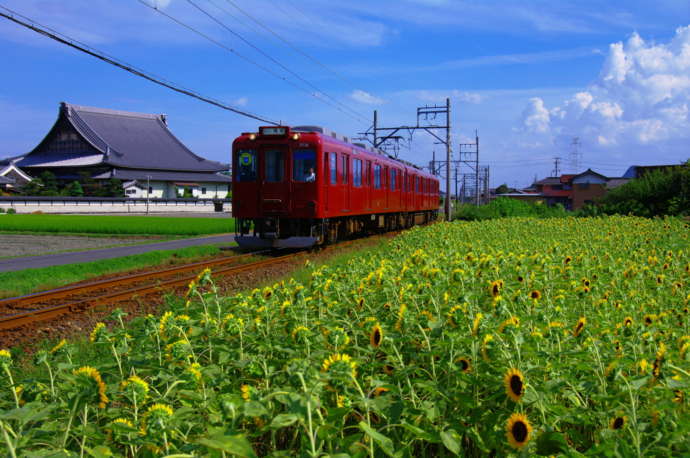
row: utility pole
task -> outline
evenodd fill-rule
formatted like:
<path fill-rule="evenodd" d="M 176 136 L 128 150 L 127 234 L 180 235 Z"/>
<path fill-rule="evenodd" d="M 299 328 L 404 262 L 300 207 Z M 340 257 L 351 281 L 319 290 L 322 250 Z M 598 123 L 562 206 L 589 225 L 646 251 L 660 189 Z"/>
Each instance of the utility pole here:
<path fill-rule="evenodd" d="M 410 141 L 414 132 L 418 130 L 424 130 L 432 136 L 441 144 L 446 145 L 446 161 L 438 161 L 438 172 L 445 163 L 446 169 L 446 187 L 445 212 L 447 221 L 451 221 L 451 177 L 450 173 L 452 148 L 451 141 L 451 115 L 450 98 L 446 98 L 446 104 L 420 107 L 417 108 L 417 118 L 416 125 L 410 126 L 382 127 L 378 126 L 378 112 L 374 110 L 373 125 L 365 132 L 358 133 L 370 141 L 374 148 L 384 150 L 390 147 L 390 141 L 398 142 L 404 138 L 396 134 L 401 131 L 408 133 Z M 445 126 L 434 122 L 438 115 L 446 114 Z M 434 155 L 431 165 L 432 173 L 437 173 L 437 162 Z M 437 134 L 437 130 L 445 130 L 446 134 L 445 139 Z M 393 146 L 393 151 L 397 151 L 397 146 Z M 373 141 L 369 140 L 369 136 L 373 136 Z"/>
<path fill-rule="evenodd" d="M 150 184 L 150 180 L 151 176 L 149 175 L 147 175 L 147 180 L 146 199 L 146 213 L 148 216 L 149 212 L 149 205 L 150 191 L 151 189 Z"/>
<path fill-rule="evenodd" d="M 571 150 L 569 155 L 570 165 L 571 169 L 572 169 L 571 173 L 579 173 L 581 155 L 580 154 L 579 148 L 581 144 L 579 137 L 573 137 L 571 144 Z"/>
<path fill-rule="evenodd" d="M 470 189 L 475 188 L 473 189 L 474 195 L 470 194 L 473 198 L 475 205 L 480 205 L 480 199 L 481 189 L 480 184 L 481 176 L 481 172 L 479 164 L 479 141 L 478 132 L 475 131 L 475 143 L 461 143 L 459 146 L 459 159 L 457 163 L 466 165 L 471 171 L 462 176 L 468 178 Z M 464 193 L 463 197 L 468 194 Z"/>
<path fill-rule="evenodd" d="M 454 170 L 455 174 L 455 200 L 457 204 L 459 198 L 458 189 L 458 167 L 456 166 Z"/>
<path fill-rule="evenodd" d="M 446 160 L 447 164 L 446 171 L 446 196 L 445 207 L 446 219 L 449 223 L 452 219 L 451 213 L 450 192 L 451 189 L 450 184 L 450 175 L 451 153 L 451 140 L 450 136 L 451 132 L 450 119 L 450 98 L 447 98 L 446 101 L 446 151 L 447 149 Z"/>
<path fill-rule="evenodd" d="M 560 164 L 561 158 L 559 157 L 554 157 L 554 168 L 551 176 L 556 177 L 560 177 Z"/>

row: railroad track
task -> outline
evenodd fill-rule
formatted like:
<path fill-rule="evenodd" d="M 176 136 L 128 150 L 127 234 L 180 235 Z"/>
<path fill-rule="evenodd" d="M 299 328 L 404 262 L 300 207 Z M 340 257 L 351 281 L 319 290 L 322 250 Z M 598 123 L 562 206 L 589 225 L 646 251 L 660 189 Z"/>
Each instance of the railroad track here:
<path fill-rule="evenodd" d="M 0 301 L 0 308 L 7 310 L 13 310 L 18 312 L 0 317 L 0 330 L 14 329 L 23 325 L 55 318 L 68 313 L 77 313 L 98 305 L 116 302 L 159 292 L 188 284 L 197 277 L 199 271 L 205 268 L 227 264 L 258 253 L 255 252 L 219 260 L 200 262 L 152 272 L 137 274 L 62 288 Z M 215 276 L 241 272 L 281 262 L 300 254 L 293 253 L 287 255 L 236 265 L 218 268 L 212 271 Z M 76 300 L 69 300 L 62 304 L 40 307 L 35 307 L 44 303 L 76 296 Z M 113 287 L 130 284 L 141 284 L 136 286 L 112 292 Z M 176 278 L 150 283 L 150 281 L 166 277 L 177 274 Z M 89 297 L 83 297 L 84 293 L 106 291 Z M 27 305 L 35 305 L 29 309 Z M 149 282 L 141 285 L 142 282 Z"/>
<path fill-rule="evenodd" d="M 104 304 L 113 304 L 187 285 L 196 278 L 199 272 L 206 268 L 222 266 L 252 256 L 270 251 L 265 250 L 211 261 L 203 261 L 151 272 L 147 272 L 59 288 L 29 295 L 0 300 L 0 331 L 14 329 L 25 325 L 57 318 L 63 315 L 82 312 L 90 308 Z M 284 255 L 242 264 L 217 268 L 213 270 L 213 276 L 219 276 L 242 272 L 279 263 L 303 254 L 304 250 Z M 342 248 L 357 242 L 357 239 L 338 243 L 336 246 Z M 385 234 L 384 236 L 397 235 L 400 231 Z M 176 278 L 164 279 L 172 276 Z M 151 283 L 152 279 L 158 281 Z"/>

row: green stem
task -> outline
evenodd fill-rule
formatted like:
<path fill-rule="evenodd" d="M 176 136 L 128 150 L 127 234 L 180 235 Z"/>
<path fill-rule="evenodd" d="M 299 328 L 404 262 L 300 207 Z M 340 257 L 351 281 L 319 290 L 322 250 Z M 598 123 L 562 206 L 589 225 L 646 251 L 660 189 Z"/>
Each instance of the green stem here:
<path fill-rule="evenodd" d="M 83 458 L 84 454 L 85 445 L 87 433 L 86 435 L 86 428 L 88 421 L 88 403 L 85 403 L 84 408 L 83 429 L 83 433 L 80 450 L 80 458 Z"/>
<path fill-rule="evenodd" d="M 313 428 L 311 409 L 311 397 L 308 392 L 306 384 L 302 373 L 298 373 L 305 395 L 307 399 L 307 409 L 308 431 L 311 449 L 311 457 L 317 457 L 316 446 Z"/>
<path fill-rule="evenodd" d="M 16 408 L 19 408 L 19 399 L 16 391 L 15 386 L 11 372 L 8 366 L 9 365 L 3 364 L 3 368 L 9 379 L 10 384 L 10 388 L 12 392 L 15 402 Z"/>
<path fill-rule="evenodd" d="M 12 458 L 16 458 L 16 453 L 14 445 L 11 441 L 9 435 L 8 435 L 5 422 L 0 421 L 0 425 L 2 428 L 4 438 L 8 448 L 9 453 Z"/>

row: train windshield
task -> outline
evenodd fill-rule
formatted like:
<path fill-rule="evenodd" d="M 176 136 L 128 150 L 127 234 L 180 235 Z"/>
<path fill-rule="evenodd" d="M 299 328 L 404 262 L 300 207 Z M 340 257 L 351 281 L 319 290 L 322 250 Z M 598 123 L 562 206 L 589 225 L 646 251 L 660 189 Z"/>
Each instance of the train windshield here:
<path fill-rule="evenodd" d="M 255 150 L 238 150 L 236 158 L 236 181 L 243 182 L 255 181 L 257 176 L 257 156 Z"/>
<path fill-rule="evenodd" d="M 308 150 L 302 149 L 293 151 L 293 181 L 302 182 L 312 182 L 316 181 L 316 154 L 314 150 Z"/>

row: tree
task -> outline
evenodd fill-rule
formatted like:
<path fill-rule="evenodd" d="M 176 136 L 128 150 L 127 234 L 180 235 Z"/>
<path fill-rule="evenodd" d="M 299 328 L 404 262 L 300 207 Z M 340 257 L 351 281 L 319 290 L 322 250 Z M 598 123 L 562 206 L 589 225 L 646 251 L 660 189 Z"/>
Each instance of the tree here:
<path fill-rule="evenodd" d="M 80 197 L 84 196 L 84 191 L 81 185 L 78 181 L 73 181 L 72 183 L 68 185 L 65 189 L 67 193 L 67 195 L 76 197 Z"/>
<path fill-rule="evenodd" d="M 55 196 L 59 195 L 58 188 L 58 184 L 56 176 L 52 172 L 48 171 L 45 171 L 40 174 L 40 178 L 43 184 L 43 188 L 41 189 L 40 194 L 44 196 Z"/>
<path fill-rule="evenodd" d="M 42 180 L 39 178 L 34 178 L 33 180 L 25 184 L 21 189 L 22 194 L 26 196 L 39 196 L 44 186 Z"/>
<path fill-rule="evenodd" d="M 510 188 L 504 183 L 497 187 L 495 191 L 496 194 L 504 194 L 509 192 L 510 190 Z"/>
<path fill-rule="evenodd" d="M 83 172 L 79 172 L 79 181 L 82 186 L 83 191 L 85 196 L 96 196 L 98 189 L 98 185 L 95 180 L 91 177 L 90 173 L 85 171 L 81 171 Z"/>

